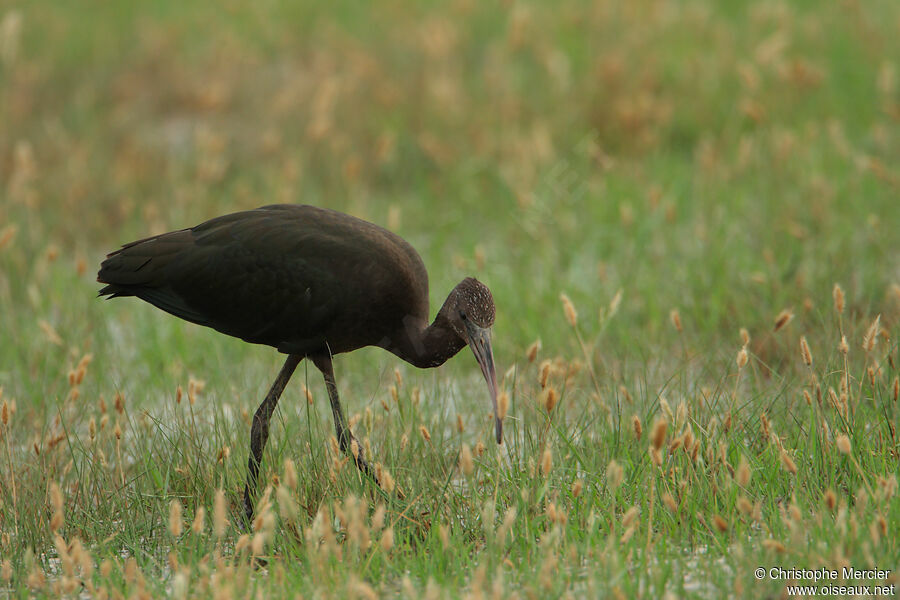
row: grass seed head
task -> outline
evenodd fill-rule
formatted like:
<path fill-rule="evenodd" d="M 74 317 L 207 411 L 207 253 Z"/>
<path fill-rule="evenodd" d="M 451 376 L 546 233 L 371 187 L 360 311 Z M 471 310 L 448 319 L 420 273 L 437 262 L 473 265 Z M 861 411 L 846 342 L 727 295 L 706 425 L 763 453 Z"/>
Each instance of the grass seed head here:
<path fill-rule="evenodd" d="M 46 584 L 46 579 L 42 571 L 34 564 L 26 580 L 26 585 L 33 591 L 42 590 Z"/>
<path fill-rule="evenodd" d="M 391 473 L 387 469 L 383 469 L 381 478 L 382 486 L 386 492 L 391 493 L 395 488 L 395 481 Z"/>
<path fill-rule="evenodd" d="M 674 498 L 671 493 L 665 492 L 662 497 L 663 502 L 669 511 L 673 513 L 677 513 L 677 504 Z"/>
<path fill-rule="evenodd" d="M 813 361 L 809 346 L 805 336 L 801 336 L 800 341 L 800 347 L 801 357 L 803 361 L 807 366 L 811 367 Z"/>
<path fill-rule="evenodd" d="M 497 417 L 502 420 L 506 417 L 508 411 L 509 405 L 509 394 L 504 390 L 498 395 L 497 402 Z"/>
<path fill-rule="evenodd" d="M 670 312 L 670 320 L 672 324 L 678 333 L 682 333 L 683 329 L 682 323 L 679 311 L 673 308 Z"/>
<path fill-rule="evenodd" d="M 0 250 L 6 247 L 15 238 L 18 228 L 16 225 L 7 225 L 4 229 L 0 230 Z"/>
<path fill-rule="evenodd" d="M 842 314 L 844 310 L 845 304 L 845 298 L 844 293 L 841 287 L 838 283 L 834 283 L 833 292 L 832 292 L 834 304 L 834 309 L 838 314 Z"/>
<path fill-rule="evenodd" d="M 0 578 L 8 584 L 8 585 L 12 578 L 12 565 L 10 559 L 4 559 L 0 568 Z"/>
<path fill-rule="evenodd" d="M 877 525 L 878 531 L 882 537 L 887 535 L 887 521 L 883 515 L 878 515 L 872 525 Z"/>
<path fill-rule="evenodd" d="M 218 489 L 215 494 L 214 500 L 213 517 L 213 530 L 214 536 L 218 539 L 223 538 L 226 528 L 227 521 L 226 512 L 225 495 L 223 489 Z"/>
<path fill-rule="evenodd" d="M 634 433 L 636 440 L 640 441 L 642 433 L 642 424 L 639 416 L 635 414 L 632 417 L 632 424 Z"/>
<path fill-rule="evenodd" d="M 684 440 L 682 436 L 678 436 L 672 440 L 669 446 L 668 450 L 668 454 L 673 454 L 681 447 Z"/>
<path fill-rule="evenodd" d="M 471 475 L 474 469 L 474 463 L 471 450 L 467 444 L 464 443 L 460 451 L 459 466 L 462 473 L 467 476 Z"/>
<path fill-rule="evenodd" d="M 657 418 L 654 423 L 651 434 L 651 443 L 653 448 L 658 451 L 663 446 L 665 439 L 667 428 L 667 423 L 665 419 L 661 419 Z"/>
<path fill-rule="evenodd" d="M 849 346 L 845 335 L 842 335 L 839 345 L 839 350 L 842 355 L 847 356 L 849 352 Z"/>
<path fill-rule="evenodd" d="M 584 483 L 582 479 L 577 479 L 572 483 L 571 490 L 572 495 L 574 498 L 578 498 L 582 492 Z"/>
<path fill-rule="evenodd" d="M 793 475 L 796 475 L 798 469 L 795 462 L 785 450 L 781 450 L 780 457 L 782 465 L 787 471 Z"/>
<path fill-rule="evenodd" d="M 505 543 L 506 538 L 515 521 L 517 514 L 517 509 L 513 506 L 509 506 L 497 531 L 497 538 L 498 546 L 502 547 Z"/>
<path fill-rule="evenodd" d="M 62 511 L 55 511 L 51 517 L 50 526 L 50 532 L 55 533 L 61 529 L 64 524 L 64 517 Z"/>
<path fill-rule="evenodd" d="M 486 446 L 482 440 L 479 440 L 476 444 L 474 448 L 474 455 L 477 457 L 481 457 L 486 450 Z"/>
<path fill-rule="evenodd" d="M 551 372 L 552 362 L 548 359 L 543 360 L 539 367 L 539 382 L 541 389 L 546 388 L 549 377 Z"/>
<path fill-rule="evenodd" d="M 547 477 L 552 469 L 552 461 L 553 463 L 552 451 L 548 445 L 544 450 L 542 457 L 541 464 L 541 470 L 544 477 Z"/>
<path fill-rule="evenodd" d="M 751 479 L 751 471 L 746 459 L 742 454 L 736 473 L 736 482 L 743 488 L 747 488 Z"/>
<path fill-rule="evenodd" d="M 430 442 L 431 438 L 430 433 L 426 426 L 424 424 L 419 426 L 419 430 L 420 434 L 422 437 L 426 442 Z"/>
<path fill-rule="evenodd" d="M 836 445 L 838 449 L 841 453 L 849 455 L 852 449 L 850 440 L 847 435 L 842 434 L 837 436 L 836 441 Z"/>
<path fill-rule="evenodd" d="M 636 530 L 636 526 L 631 526 L 626 528 L 623 534 L 619 539 L 619 543 L 624 545 L 632 538 Z"/>
<path fill-rule="evenodd" d="M 540 402 L 543 406 L 548 414 L 550 413 L 557 404 L 559 396 L 554 387 L 551 386 L 546 388 L 540 393 L 539 398 Z"/>
<path fill-rule="evenodd" d="M 205 508 L 201 506 L 198 509 L 196 513 L 193 521 L 191 527 L 193 534 L 198 535 L 202 533 L 205 528 Z"/>
<path fill-rule="evenodd" d="M 713 523 L 717 530 L 721 533 L 726 533 L 729 527 L 727 521 L 720 515 L 717 514 L 713 516 Z"/>
<path fill-rule="evenodd" d="M 251 539 L 249 534 L 243 533 L 245 534 L 240 535 L 234 546 L 234 555 L 237 556 L 241 555 L 250 545 Z"/>
<path fill-rule="evenodd" d="M 676 416 L 675 423 L 682 425 L 686 423 L 688 418 L 688 407 L 685 401 L 681 400 L 676 410 Z"/>
<path fill-rule="evenodd" d="M 855 508 L 861 516 L 865 511 L 869 499 L 869 495 L 864 487 L 860 487 L 856 493 L 855 504 Z"/>
<path fill-rule="evenodd" d="M 559 296 L 563 306 L 565 317 L 570 326 L 575 327 L 577 323 L 577 312 L 573 304 L 569 298 L 564 292 Z"/>
<path fill-rule="evenodd" d="M 660 396 L 659 401 L 660 407 L 665 415 L 667 421 L 671 422 L 675 422 L 674 414 L 669 403 L 666 398 Z"/>
<path fill-rule="evenodd" d="M 252 537 L 250 545 L 252 555 L 257 556 L 262 555 L 264 551 L 265 539 L 265 532 L 261 531 L 257 531 Z"/>
<path fill-rule="evenodd" d="M 179 537 L 181 534 L 183 529 L 182 516 L 182 504 L 177 498 L 172 500 L 170 504 L 168 528 L 173 537 Z"/>
<path fill-rule="evenodd" d="M 607 467 L 606 474 L 607 482 L 611 490 L 614 491 L 620 487 L 624 479 L 624 471 L 618 462 L 613 459 L 609 463 Z"/>
<path fill-rule="evenodd" d="M 877 343 L 877 337 L 880 330 L 880 313 L 875 319 L 868 329 L 863 339 L 862 347 L 867 353 L 873 351 Z"/>
<path fill-rule="evenodd" d="M 57 346 L 62 346 L 64 341 L 55 329 L 48 321 L 42 319 L 37 322 L 49 342 Z"/>
<path fill-rule="evenodd" d="M 393 547 L 394 543 L 394 532 L 393 528 L 389 525 L 382 533 L 379 544 L 382 551 L 386 553 L 390 551 Z"/>
<path fill-rule="evenodd" d="M 771 430 L 769 421 L 765 413 L 760 413 L 760 421 L 761 431 L 763 435 L 767 440 L 771 438 Z"/>
<path fill-rule="evenodd" d="M 640 513 L 640 510 L 637 506 L 633 506 L 623 515 L 622 522 L 623 527 L 627 528 L 631 526 L 636 520 Z"/>
<path fill-rule="evenodd" d="M 773 331 L 777 332 L 787 326 L 794 317 L 794 315 L 791 309 L 784 309 L 777 315 L 775 319 Z"/>
<path fill-rule="evenodd" d="M 55 481 L 51 481 L 49 488 L 49 496 L 52 508 L 56 511 L 62 511 L 64 507 L 64 499 L 59 485 Z"/>
<path fill-rule="evenodd" d="M 620 288 L 613 297 L 610 302 L 607 317 L 610 318 L 617 313 L 623 297 L 623 290 Z"/>
<path fill-rule="evenodd" d="M 529 363 L 533 363 L 536 359 L 537 355 L 541 348 L 541 341 L 542 340 L 538 339 L 529 346 L 526 352 L 526 356 Z"/>
<path fill-rule="evenodd" d="M 743 346 L 748 346 L 751 340 L 749 332 L 746 328 L 740 328 L 740 335 L 741 341 Z"/>
<path fill-rule="evenodd" d="M 898 482 L 896 476 L 892 475 L 891 477 L 878 477 L 878 490 L 881 498 L 887 500 L 891 499 L 896 494 L 898 487 Z"/>
<path fill-rule="evenodd" d="M 381 530 L 384 526 L 387 511 L 384 504 L 379 503 L 376 508 L 371 520 L 371 527 L 373 531 L 377 531 Z"/>
<path fill-rule="evenodd" d="M 134 557 L 130 557 L 125 561 L 125 565 L 123 571 L 123 577 L 126 583 L 134 583 L 137 579 L 139 570 L 136 559 Z"/>
<path fill-rule="evenodd" d="M 686 453 L 690 453 L 693 448 L 695 440 L 693 430 L 691 425 L 689 425 L 685 431 L 682 436 L 683 442 L 683 448 Z"/>
<path fill-rule="evenodd" d="M 298 481 L 297 473 L 293 462 L 290 458 L 286 458 L 283 464 L 283 479 L 285 484 L 289 489 L 293 490 L 297 489 Z"/>
<path fill-rule="evenodd" d="M 0 409 L 0 421 L 4 427 L 8 426 L 9 422 L 10 413 L 7 401 L 5 399 Z"/>

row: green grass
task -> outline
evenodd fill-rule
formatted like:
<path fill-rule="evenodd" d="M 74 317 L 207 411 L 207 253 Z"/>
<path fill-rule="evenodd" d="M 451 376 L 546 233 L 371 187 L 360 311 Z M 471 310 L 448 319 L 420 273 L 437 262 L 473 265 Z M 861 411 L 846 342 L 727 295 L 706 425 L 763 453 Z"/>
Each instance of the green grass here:
<path fill-rule="evenodd" d="M 0 9 L 0 380 L 7 422 L 0 426 L 0 597 L 58 596 L 129 597 L 662 597 L 776 596 L 793 582 L 754 577 L 756 567 L 889 569 L 894 584 L 900 564 L 898 478 L 900 286 L 900 51 L 896 2 L 861 3 L 586 3 L 487 5 L 469 2 L 383 5 L 231 3 L 216 8 L 164 2 L 139 9 L 120 3 L 14 3 Z M 496 300 L 495 356 L 510 402 L 504 446 L 493 444 L 487 390 L 467 349 L 439 370 L 419 371 L 378 349 L 364 349 L 336 360 L 338 386 L 358 438 L 396 482 L 393 492 L 379 489 L 333 451 L 331 418 L 321 375 L 303 362 L 281 401 L 263 462 L 263 480 L 273 486 L 257 532 L 237 527 L 250 418 L 283 360 L 280 355 L 177 320 L 137 300 L 99 301 L 94 275 L 103 254 L 132 239 L 272 202 L 305 202 L 351 212 L 397 231 L 420 251 L 431 275 L 432 313 L 459 279 L 473 274 L 490 286 Z M 226 528 L 218 536 L 212 529 L 218 491 L 225 497 Z M 169 511 L 176 500 L 182 508 L 182 532 L 173 536 Z M 739 370 L 740 328 L 748 329 L 747 364 Z M 562 292 L 579 312 L 575 328 L 564 317 Z M 658 454 L 649 449 L 657 422 L 667 423 Z M 832 295 L 836 282 L 846 295 L 843 312 L 836 311 Z M 876 343 L 866 352 L 865 336 L 879 315 Z M 776 332 L 774 319 L 785 308 L 795 317 Z M 801 359 L 800 337 L 809 341 L 812 366 Z M 548 413 L 544 401 L 551 386 L 559 399 Z M 525 354 L 537 338 L 542 346 L 532 363 Z M 206 382 L 189 403 L 190 380 Z"/>

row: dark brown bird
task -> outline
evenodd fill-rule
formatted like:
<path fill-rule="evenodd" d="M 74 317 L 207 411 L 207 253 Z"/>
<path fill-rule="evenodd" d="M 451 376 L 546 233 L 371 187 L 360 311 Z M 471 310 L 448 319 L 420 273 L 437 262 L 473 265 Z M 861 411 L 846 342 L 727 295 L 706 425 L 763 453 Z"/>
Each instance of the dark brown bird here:
<path fill-rule="evenodd" d="M 253 418 L 244 505 L 248 521 L 252 516 L 259 466 L 268 436 L 270 418 L 288 381 L 302 358 L 309 358 L 324 375 L 341 450 L 349 453 L 354 438 L 341 409 L 332 366 L 332 356 L 367 346 L 380 346 L 419 368 L 437 367 L 469 344 L 486 379 L 494 411 L 496 440 L 502 443 L 502 423 L 497 410 L 497 388 L 490 333 L 496 312 L 490 290 L 474 278 L 465 278 L 450 293 L 431 325 L 428 321 L 428 276 L 421 257 L 404 239 L 378 226 L 343 213 L 310 206 L 274 205 L 217 217 L 194 227 L 137 240 L 106 256 L 96 280 L 107 285 L 98 292 L 106 297 L 135 296 L 181 318 L 254 343 L 270 345 L 289 356 Z M 374 471 L 358 452 L 356 467 L 377 481 Z"/>

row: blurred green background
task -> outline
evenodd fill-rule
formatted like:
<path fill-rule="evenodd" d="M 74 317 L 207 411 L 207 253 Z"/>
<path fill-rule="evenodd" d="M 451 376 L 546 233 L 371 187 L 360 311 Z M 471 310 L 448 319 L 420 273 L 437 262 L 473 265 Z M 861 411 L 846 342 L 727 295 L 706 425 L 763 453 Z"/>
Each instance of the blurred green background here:
<path fill-rule="evenodd" d="M 896 2 L 640 2 L 482 3 L 460 0 L 450 3 L 206 3 L 42 2 L 8 4 L 2 9 L 0 92 L 0 232 L 0 320 L 5 338 L 1 384 L 18 396 L 46 377 L 52 364 L 90 348 L 93 332 L 141 317 L 152 331 L 173 331 L 244 357 L 240 344 L 175 321 L 135 302 L 95 302 L 94 274 L 104 253 L 138 237 L 192 225 L 222 213 L 278 202 L 313 203 L 362 216 L 402 234 L 421 252 L 431 275 L 433 310 L 461 277 L 474 274 L 492 287 L 497 303 L 496 343 L 500 364 L 512 364 L 537 337 L 552 354 L 576 348 L 564 325 L 557 297 L 564 290 L 581 310 L 585 337 L 592 338 L 605 326 L 601 361 L 663 359 L 684 342 L 670 336 L 669 312 L 678 308 L 698 353 L 732 352 L 740 325 L 764 330 L 781 308 L 794 307 L 814 323 L 824 318 L 833 282 L 843 282 L 853 314 L 883 313 L 889 326 L 900 313 L 890 287 L 900 281 L 899 9 Z M 620 289 L 624 297 L 616 320 L 603 324 L 597 314 Z M 163 339 L 158 349 L 174 357 L 182 350 Z M 147 333 L 123 338 L 138 352 Z"/>

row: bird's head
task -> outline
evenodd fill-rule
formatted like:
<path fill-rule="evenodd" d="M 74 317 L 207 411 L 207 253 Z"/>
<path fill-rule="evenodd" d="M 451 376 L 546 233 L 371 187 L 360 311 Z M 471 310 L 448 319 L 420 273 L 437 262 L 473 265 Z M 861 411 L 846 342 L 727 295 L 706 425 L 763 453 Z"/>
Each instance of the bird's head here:
<path fill-rule="evenodd" d="M 454 288 L 445 306 L 446 316 L 450 325 L 456 333 L 472 350 L 480 366 L 487 383 L 495 417 L 495 429 L 497 444 L 502 443 L 502 420 L 498 412 L 496 375 L 491 344 L 491 330 L 495 317 L 495 308 L 491 292 L 484 284 L 473 278 L 466 278 Z"/>

